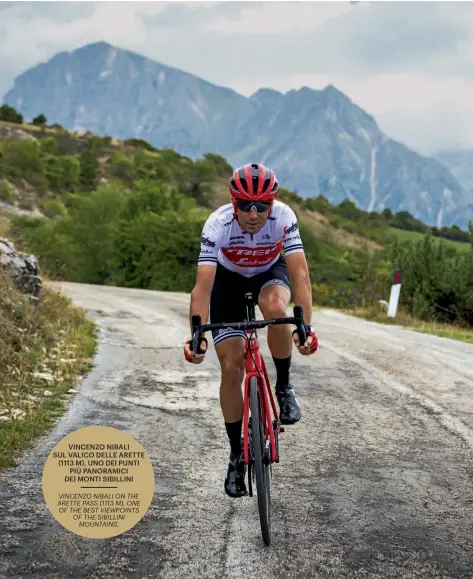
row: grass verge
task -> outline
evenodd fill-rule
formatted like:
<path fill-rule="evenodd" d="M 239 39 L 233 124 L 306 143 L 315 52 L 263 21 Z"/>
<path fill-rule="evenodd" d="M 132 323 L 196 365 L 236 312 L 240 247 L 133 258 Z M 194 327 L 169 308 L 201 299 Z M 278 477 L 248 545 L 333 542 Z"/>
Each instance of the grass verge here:
<path fill-rule="evenodd" d="M 2 209 L 0 209 L 0 237 L 9 237 L 11 222 L 7 212 Z"/>
<path fill-rule="evenodd" d="M 397 238 L 400 242 L 409 241 L 418 242 L 423 240 L 424 234 L 419 232 L 404 230 L 391 227 L 388 234 L 391 239 Z M 433 239 L 438 243 L 441 239 L 445 243 L 447 247 L 451 247 L 455 249 L 460 252 L 468 252 L 470 248 L 470 243 L 451 240 L 446 238 L 434 237 Z"/>
<path fill-rule="evenodd" d="M 7 272 L 0 268 L 0 469 L 13 466 L 26 448 L 33 446 L 37 437 L 54 426 L 56 420 L 65 410 L 67 401 L 74 392 L 69 392 L 79 377 L 89 371 L 92 366 L 91 360 L 96 350 L 96 327 L 86 316 L 85 310 L 73 306 L 70 299 L 44 286 L 41 302 L 38 306 L 33 305 L 27 297 L 15 288 Z"/>
<path fill-rule="evenodd" d="M 398 310 L 395 318 L 391 318 L 387 316 L 386 312 L 379 310 L 379 306 L 369 308 L 359 308 L 343 310 L 344 313 L 380 323 L 403 326 L 418 332 L 436 335 L 441 337 L 453 339 L 473 344 L 473 330 L 470 328 L 461 327 L 457 325 L 423 321 L 415 318 L 404 312 Z"/>

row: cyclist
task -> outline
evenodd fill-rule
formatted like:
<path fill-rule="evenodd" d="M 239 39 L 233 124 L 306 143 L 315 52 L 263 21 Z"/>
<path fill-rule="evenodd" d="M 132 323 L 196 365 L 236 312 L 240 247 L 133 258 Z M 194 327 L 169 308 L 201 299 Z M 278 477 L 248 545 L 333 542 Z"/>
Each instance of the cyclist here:
<path fill-rule="evenodd" d="M 264 319 L 286 316 L 291 295 L 290 282 L 294 293 L 294 301 L 303 307 L 308 338 L 305 344 L 300 345 L 296 331 L 292 335 L 289 325 L 268 326 L 268 344 L 277 371 L 276 394 L 280 409 L 281 424 L 293 424 L 301 419 L 300 407 L 290 380 L 291 353 L 293 341 L 301 354 L 308 355 L 317 351 L 318 341 L 311 324 L 312 298 L 310 279 L 296 216 L 290 207 L 276 199 L 279 186 L 274 172 L 260 164 L 247 164 L 235 170 L 229 181 L 231 202 L 219 208 L 208 217 L 202 233 L 195 286 L 191 294 L 190 317 L 197 314 L 201 316 L 203 324 L 207 323 L 210 307 L 210 323 L 243 321 L 246 317 L 244 293 L 252 291 Z M 242 385 L 245 368 L 245 331 L 229 328 L 212 332 L 214 345 L 221 367 L 220 403 L 230 444 L 230 458 L 224 486 L 226 494 L 234 498 L 246 495 L 245 475 L 246 467 L 243 461 L 241 438 L 243 411 Z M 208 343 L 204 336 L 200 344 L 204 354 L 192 355 L 191 339 L 184 344 L 184 353 L 187 361 L 198 364 L 203 361 Z"/>

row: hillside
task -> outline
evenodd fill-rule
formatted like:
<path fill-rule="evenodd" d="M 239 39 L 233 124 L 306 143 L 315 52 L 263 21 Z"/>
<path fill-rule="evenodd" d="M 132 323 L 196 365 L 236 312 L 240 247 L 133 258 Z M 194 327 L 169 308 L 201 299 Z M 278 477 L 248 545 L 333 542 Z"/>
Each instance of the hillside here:
<path fill-rule="evenodd" d="M 383 134 L 374 119 L 333 86 L 316 91 L 306 87 L 283 94 L 269 89 L 261 89 L 248 98 L 230 89 L 214 85 L 197 77 L 130 52 L 99 42 L 73 51 L 58 54 L 50 60 L 26 71 L 16 79 L 13 88 L 5 95 L 4 102 L 18 109 L 30 121 L 40 110 L 48 118 L 73 131 L 90 130 L 99 135 L 125 139 L 131 136 L 144 139 L 159 149 L 172 148 L 180 154 L 194 159 L 201 158 L 209 151 L 223 155 L 233 167 L 249 160 L 263 162 L 274 168 L 284 184 L 305 198 L 323 194 L 334 205 L 348 198 L 362 209 L 380 211 L 389 206 L 393 212 L 406 211 L 430 225 L 440 226 L 456 224 L 465 229 L 473 211 L 461 186 L 449 170 L 436 160 L 421 156 Z"/>
<path fill-rule="evenodd" d="M 21 125 L 0 121 L 0 150 L 8 145 L 13 148 L 4 163 L 0 163 L 0 202 L 6 210 L 19 214 L 48 217 L 55 217 L 60 207 L 57 203 L 65 192 L 73 190 L 80 181 L 80 175 L 77 171 L 77 165 L 89 146 L 97 146 L 97 182 L 105 184 L 115 179 L 122 180 L 133 179 L 132 171 L 126 177 L 126 167 L 121 165 L 132 158 L 137 162 L 146 165 L 146 157 L 151 163 L 154 158 L 159 158 L 161 152 L 139 148 L 140 142 L 127 141 L 123 142 L 55 129 L 47 127 L 42 128 L 26 123 Z M 301 221 L 308 223 L 315 234 L 330 240 L 337 245 L 349 247 L 369 247 L 373 249 L 380 249 L 381 245 L 370 239 L 332 226 L 326 217 L 315 211 L 301 210 Z M 228 176 L 232 170 L 225 160 L 210 156 L 221 163 L 220 171 L 212 172 L 210 165 L 207 167 L 212 175 L 208 182 L 200 185 L 205 190 L 207 186 L 205 204 L 212 210 L 229 201 L 228 184 Z M 49 166 L 54 158 L 54 163 L 60 165 L 62 158 L 71 162 L 70 169 L 75 173 L 67 178 L 71 181 L 62 185 L 55 174 L 52 179 Z M 163 151 L 167 159 L 180 160 L 190 168 L 199 164 L 175 154 L 171 151 Z M 43 156 L 43 160 L 36 163 L 32 172 L 29 162 L 34 151 L 41 157 L 42 151 L 47 151 Z M 146 170 L 140 166 L 136 172 Z M 54 149 L 58 155 L 51 155 Z M 24 166 L 21 176 L 19 169 Z M 187 176 L 182 175 L 183 182 Z M 28 145 L 22 142 L 29 141 Z"/>
<path fill-rule="evenodd" d="M 26 123 L 19 124 L 0 121 L 0 148 L 3 158 L 0 162 L 0 206 L 12 213 L 43 217 L 55 217 L 66 210 L 60 202 L 63 195 L 76 189 L 83 191 L 97 183 L 105 184 L 117 180 L 129 185 L 141 174 L 151 176 L 160 174 L 157 166 L 147 175 L 148 169 L 159 159 L 161 163 L 169 165 L 169 171 L 179 173 L 176 183 L 181 191 L 188 193 L 193 190 L 198 202 L 212 210 L 229 201 L 228 177 L 232 169 L 225 160 L 217 155 L 208 154 L 204 160 L 196 161 L 181 156 L 170 150 L 158 151 L 145 141 L 130 139 L 123 142 L 106 137 L 102 138 L 90 133 L 73 133 L 57 127 L 45 126 L 41 127 Z M 349 201 L 342 203 L 339 216 L 336 207 L 322 201 L 319 212 L 313 198 L 305 199 L 283 188 L 281 198 L 287 201 L 297 210 L 300 220 L 307 225 L 316 236 L 324 239 L 337 246 L 379 250 L 388 238 L 384 235 L 387 231 L 388 224 L 381 220 L 381 229 L 370 231 L 356 223 L 359 218 L 368 214 L 355 208 Z M 91 158 L 96 159 L 96 176 L 87 177 L 86 172 L 94 169 L 88 165 L 90 150 L 94 151 Z M 417 221 L 417 231 L 427 231 L 428 227 Z M 199 191 L 195 190 L 195 180 L 199 182 Z M 394 234 L 402 232 L 398 229 L 393 229 Z M 462 243 L 458 247 L 469 245 Z"/>
<path fill-rule="evenodd" d="M 26 125 L 6 128 L 8 136 L 0 140 L 0 196 L 6 206 L 17 211 L 20 206 L 30 215 L 11 215 L 7 233 L 20 248 L 36 255 L 45 273 L 52 279 L 170 291 L 190 291 L 193 287 L 203 224 L 212 210 L 229 200 L 227 185 L 232 169 L 223 157 L 208 152 L 203 159 L 193 160 L 168 149 L 157 150 L 146 141 L 133 139 L 121 142 L 91 134 L 72 134 L 60 128 L 43 127 L 38 131 Z M 397 267 L 405 268 L 407 281 L 404 285 L 404 307 L 416 316 L 466 324 L 473 324 L 473 286 L 473 252 L 470 244 L 473 234 L 456 228 L 430 228 L 405 211 L 394 214 L 387 209 L 380 213 L 362 211 L 348 199 L 334 206 L 323 196 L 304 198 L 282 187 L 278 198 L 290 205 L 297 214 L 310 272 L 315 303 L 340 307 L 363 307 L 388 298 L 393 271 Z M 403 243 L 392 237 L 393 228 L 410 232 L 429 233 L 416 242 Z M 434 236 L 464 241 L 462 252 Z M 31 212 L 39 210 L 42 217 L 31 216 Z"/>

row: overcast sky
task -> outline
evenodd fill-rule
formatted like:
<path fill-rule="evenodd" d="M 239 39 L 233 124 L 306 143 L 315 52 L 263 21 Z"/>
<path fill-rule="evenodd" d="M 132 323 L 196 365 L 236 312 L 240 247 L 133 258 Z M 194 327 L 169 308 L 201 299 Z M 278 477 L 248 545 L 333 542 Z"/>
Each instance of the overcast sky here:
<path fill-rule="evenodd" d="M 100 40 L 135 51 L 169 66 L 174 66 L 216 84 L 230 87 L 245 95 L 250 95 L 262 86 L 284 91 L 305 86 L 320 90 L 330 82 L 376 118 L 382 130 L 389 136 L 424 154 L 446 147 L 473 146 L 473 2 L 329 2 L 0 2 L 0 95 L 4 95 L 11 86 L 16 75 L 39 62 L 45 62 L 60 50 L 69 50 Z"/>

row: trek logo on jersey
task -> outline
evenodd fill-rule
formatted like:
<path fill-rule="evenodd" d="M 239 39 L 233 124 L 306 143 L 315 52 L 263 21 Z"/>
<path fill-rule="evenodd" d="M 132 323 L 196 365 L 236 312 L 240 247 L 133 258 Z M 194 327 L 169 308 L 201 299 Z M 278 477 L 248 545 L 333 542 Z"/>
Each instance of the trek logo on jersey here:
<path fill-rule="evenodd" d="M 234 264 L 246 267 L 263 266 L 271 262 L 278 256 L 281 251 L 282 245 L 282 240 L 276 244 L 268 247 L 252 248 L 243 246 L 222 248 L 223 254 Z"/>

